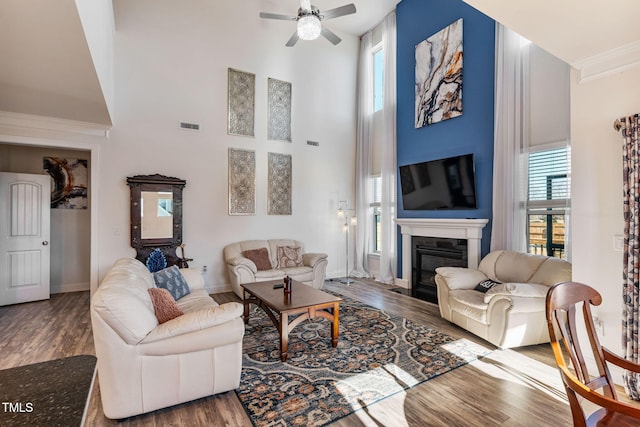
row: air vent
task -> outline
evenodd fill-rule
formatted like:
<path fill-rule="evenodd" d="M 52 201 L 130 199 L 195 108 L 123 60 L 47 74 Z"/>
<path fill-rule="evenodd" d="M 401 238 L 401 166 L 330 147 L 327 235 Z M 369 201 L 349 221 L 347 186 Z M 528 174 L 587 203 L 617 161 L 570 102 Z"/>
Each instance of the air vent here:
<path fill-rule="evenodd" d="M 186 129 L 195 130 L 199 130 L 200 126 L 199 124 L 181 122 L 180 125 L 181 128 Z"/>
<path fill-rule="evenodd" d="M 315 141 L 307 140 L 307 145 L 315 146 L 319 146 L 319 142 Z"/>

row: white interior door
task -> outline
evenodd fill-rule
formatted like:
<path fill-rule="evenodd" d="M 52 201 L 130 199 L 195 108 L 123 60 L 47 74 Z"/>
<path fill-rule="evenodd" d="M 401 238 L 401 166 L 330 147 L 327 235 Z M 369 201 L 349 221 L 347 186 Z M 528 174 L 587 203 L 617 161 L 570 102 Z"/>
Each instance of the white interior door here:
<path fill-rule="evenodd" d="M 48 175 L 43 175 L 0 172 L 0 306 L 50 298 L 50 188 L 51 180 Z"/>

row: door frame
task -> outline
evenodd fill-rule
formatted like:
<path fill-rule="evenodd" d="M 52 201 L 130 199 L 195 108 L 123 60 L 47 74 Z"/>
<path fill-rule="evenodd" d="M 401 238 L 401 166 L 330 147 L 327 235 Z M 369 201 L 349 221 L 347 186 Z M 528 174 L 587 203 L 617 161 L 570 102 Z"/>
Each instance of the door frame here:
<path fill-rule="evenodd" d="M 0 112 L 0 143 L 39 147 L 51 147 L 65 149 L 85 150 L 90 152 L 91 158 L 89 199 L 90 203 L 90 294 L 93 295 L 99 283 L 98 216 L 99 209 L 100 143 L 108 142 L 110 126 L 45 117 L 24 115 L 15 113 Z"/>

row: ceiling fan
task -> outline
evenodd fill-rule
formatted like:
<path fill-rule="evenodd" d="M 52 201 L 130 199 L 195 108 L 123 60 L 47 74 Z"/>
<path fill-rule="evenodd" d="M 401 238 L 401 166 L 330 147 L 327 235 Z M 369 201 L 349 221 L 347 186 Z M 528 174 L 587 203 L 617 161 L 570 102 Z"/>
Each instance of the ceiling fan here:
<path fill-rule="evenodd" d="M 321 23 L 323 21 L 354 13 L 356 12 L 356 8 L 353 3 L 332 9 L 322 13 L 317 7 L 310 4 L 310 0 L 300 0 L 301 5 L 296 16 L 290 16 L 278 14 L 261 12 L 260 15 L 261 18 L 293 21 L 297 21 L 297 30 L 291 37 L 286 44 L 287 47 L 293 47 L 299 39 L 306 40 L 315 40 L 321 35 L 335 45 L 341 42 L 341 38 L 334 33 Z"/>

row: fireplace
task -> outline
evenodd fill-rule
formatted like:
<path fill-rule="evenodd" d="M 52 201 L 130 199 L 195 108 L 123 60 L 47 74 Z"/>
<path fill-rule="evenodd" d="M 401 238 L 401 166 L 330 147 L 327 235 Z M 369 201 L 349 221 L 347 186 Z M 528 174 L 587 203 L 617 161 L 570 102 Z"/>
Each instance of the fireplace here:
<path fill-rule="evenodd" d="M 452 219 L 430 218 L 397 218 L 396 223 L 401 227 L 402 239 L 402 256 L 401 260 L 402 272 L 402 277 L 396 280 L 396 284 L 408 294 L 418 296 L 430 296 L 432 300 L 437 299 L 435 284 L 426 290 L 421 289 L 417 292 L 412 288 L 416 287 L 413 276 L 416 270 L 421 272 L 425 269 L 422 265 L 416 269 L 417 262 L 423 263 L 422 255 L 419 261 L 415 255 L 413 245 L 415 237 L 431 237 L 458 242 L 462 241 L 466 243 L 463 260 L 457 260 L 461 244 L 440 244 L 440 249 L 451 249 L 448 251 L 442 250 L 436 266 L 455 265 L 472 268 L 476 268 L 480 262 L 482 231 L 488 222 L 488 219 Z M 427 270 L 435 270 L 435 268 L 427 268 Z M 419 281 L 425 281 L 422 277 Z"/>
<path fill-rule="evenodd" d="M 437 304 L 437 287 L 435 282 L 436 268 L 444 266 L 467 267 L 467 239 L 440 238 L 434 237 L 412 236 L 412 263 L 413 267 L 412 272 L 411 295 L 417 298 L 425 300 Z"/>

